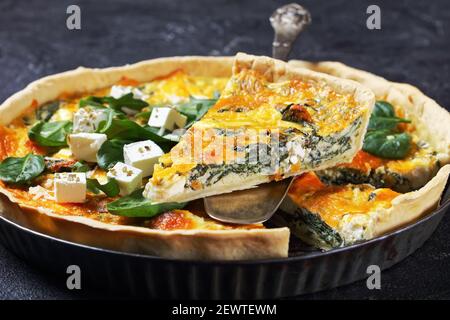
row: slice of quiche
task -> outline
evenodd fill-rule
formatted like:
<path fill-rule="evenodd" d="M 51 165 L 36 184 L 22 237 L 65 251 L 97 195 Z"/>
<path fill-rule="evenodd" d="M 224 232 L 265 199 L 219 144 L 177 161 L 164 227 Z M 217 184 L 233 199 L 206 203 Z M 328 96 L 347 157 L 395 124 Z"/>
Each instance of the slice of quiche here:
<path fill-rule="evenodd" d="M 145 187 L 144 196 L 155 202 L 181 202 L 208 196 L 254 187 L 259 184 L 296 175 L 306 171 L 324 169 L 340 163 L 349 162 L 360 149 L 374 102 L 374 93 L 354 82 L 307 70 L 292 68 L 284 62 L 265 57 L 238 54 L 234 62 L 232 76 L 216 104 L 182 136 L 179 143 L 167 154 L 161 157 L 154 170 L 153 176 Z"/>
<path fill-rule="evenodd" d="M 436 205 L 436 200 L 442 192 L 448 175 L 450 171 L 450 166 L 445 166 L 443 170 L 429 182 L 427 186 L 415 192 L 404 194 L 398 193 L 388 188 L 376 188 L 368 184 L 352 185 L 354 184 L 326 186 L 313 172 L 306 173 L 296 179 L 281 206 L 281 210 L 274 218 L 275 224 L 289 227 L 292 233 L 306 243 L 315 247 L 325 250 L 353 244 L 357 242 L 374 238 L 417 219 Z"/>

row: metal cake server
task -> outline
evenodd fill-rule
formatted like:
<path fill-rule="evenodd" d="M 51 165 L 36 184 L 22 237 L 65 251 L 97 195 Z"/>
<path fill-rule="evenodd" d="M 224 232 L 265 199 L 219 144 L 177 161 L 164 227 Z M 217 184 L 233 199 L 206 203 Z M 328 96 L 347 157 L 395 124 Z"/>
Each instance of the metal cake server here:
<path fill-rule="evenodd" d="M 276 211 L 286 195 L 289 188 L 293 180 L 293 177 L 279 181 L 275 181 L 260 185 L 255 188 L 217 195 L 204 198 L 204 204 L 207 214 L 214 219 L 228 223 L 245 224 L 261 223 L 269 219 Z M 311 23 L 311 16 L 308 10 L 297 4 L 293 3 L 278 8 L 270 17 L 270 21 L 275 33 L 273 44 L 273 52 L 272 54 L 274 58 L 286 61 L 294 43 L 300 33 L 307 25 Z"/>

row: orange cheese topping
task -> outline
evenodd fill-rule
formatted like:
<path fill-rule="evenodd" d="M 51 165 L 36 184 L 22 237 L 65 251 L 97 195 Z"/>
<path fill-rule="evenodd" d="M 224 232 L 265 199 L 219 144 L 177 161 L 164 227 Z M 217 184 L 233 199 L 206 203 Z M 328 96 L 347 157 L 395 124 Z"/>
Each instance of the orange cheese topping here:
<path fill-rule="evenodd" d="M 393 199 L 400 194 L 387 188 L 376 189 L 369 185 L 363 185 L 355 186 L 351 185 L 339 186 L 328 186 L 322 183 L 314 173 L 306 173 L 295 180 L 293 185 L 289 191 L 289 196 L 299 207 L 304 208 L 313 213 L 319 214 L 324 222 L 332 227 L 336 227 L 344 214 L 366 213 L 378 208 L 389 208 Z"/>
<path fill-rule="evenodd" d="M 365 111 L 355 101 L 353 96 L 349 94 L 339 94 L 324 83 L 310 81 L 294 80 L 276 83 L 270 83 L 264 77 L 253 70 L 243 70 L 232 78 L 217 104 L 210 110 L 202 120 L 202 127 L 235 128 L 245 126 L 253 128 L 265 128 L 263 129 L 294 127 L 302 129 L 303 125 L 283 120 L 281 111 L 290 104 L 297 104 L 303 107 L 308 115 L 308 120 L 317 126 L 319 135 L 327 135 L 345 128 Z"/>
<path fill-rule="evenodd" d="M 360 150 L 355 156 L 352 161 L 351 163 L 338 165 L 340 166 L 338 167 L 345 167 L 352 168 L 360 170 L 364 172 L 370 171 L 370 169 L 375 169 L 381 166 L 387 162 L 388 161 L 370 154 L 362 150 Z"/>

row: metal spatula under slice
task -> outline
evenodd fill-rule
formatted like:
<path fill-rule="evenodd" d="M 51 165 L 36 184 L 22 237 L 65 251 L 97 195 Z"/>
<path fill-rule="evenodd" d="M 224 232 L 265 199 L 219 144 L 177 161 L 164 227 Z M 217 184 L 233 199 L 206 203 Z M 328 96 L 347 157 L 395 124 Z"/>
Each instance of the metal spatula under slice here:
<path fill-rule="evenodd" d="M 260 223 L 266 221 L 273 215 L 280 205 L 290 186 L 293 178 L 289 178 L 281 181 L 263 184 L 255 188 L 228 193 L 210 197 L 204 199 L 205 209 L 209 216 L 220 221 L 229 223 L 246 224 Z"/>
<path fill-rule="evenodd" d="M 205 209 L 208 215 L 217 220 L 230 223 L 243 224 L 261 223 L 269 219 L 275 212 L 283 200 L 292 182 L 293 178 L 289 178 L 284 180 L 271 182 L 264 184 L 252 189 L 244 190 L 208 197 L 204 199 Z M 270 16 L 270 21 L 275 32 L 275 36 L 273 44 L 273 57 L 282 60 L 286 60 L 292 48 L 293 44 L 304 27 L 311 22 L 311 17 L 309 12 L 298 4 L 290 4 L 279 8 Z"/>

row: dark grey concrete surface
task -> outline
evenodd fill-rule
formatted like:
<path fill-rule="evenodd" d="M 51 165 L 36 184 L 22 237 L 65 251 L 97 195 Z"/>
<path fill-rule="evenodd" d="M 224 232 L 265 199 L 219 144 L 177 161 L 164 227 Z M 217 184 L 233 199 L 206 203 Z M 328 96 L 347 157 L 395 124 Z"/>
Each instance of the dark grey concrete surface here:
<path fill-rule="evenodd" d="M 30 82 L 46 75 L 71 69 L 78 66 L 101 67 L 125 64 L 156 57 L 180 55 L 232 55 L 239 51 L 270 55 L 273 34 L 267 18 L 278 5 L 287 2 L 247 0 L 243 1 L 145 0 L 131 1 L 27 1 L 1 0 L 0 5 L 0 102 Z M 391 80 L 410 83 L 417 86 L 444 106 L 450 107 L 450 1 L 441 0 L 415 1 L 385 1 L 301 0 L 312 13 L 314 23 L 301 37 L 290 57 L 311 60 L 335 60 L 379 74 Z M 298 298 L 313 299 L 394 299 L 427 298 L 450 299 L 450 219 L 446 216 L 432 238 L 419 250 L 400 264 L 382 273 L 382 289 L 373 291 L 367 289 L 364 281 L 336 289 Z M 53 277 L 37 271 L 0 246 L 0 299 L 50 299 L 101 298 L 107 294 L 103 292 L 71 292 Z M 82 12 L 82 30 L 70 32 L 66 27 L 66 9 L 69 4 L 79 4 Z M 366 7 L 374 2 L 382 9 L 382 30 L 369 31 L 366 27 Z"/>

